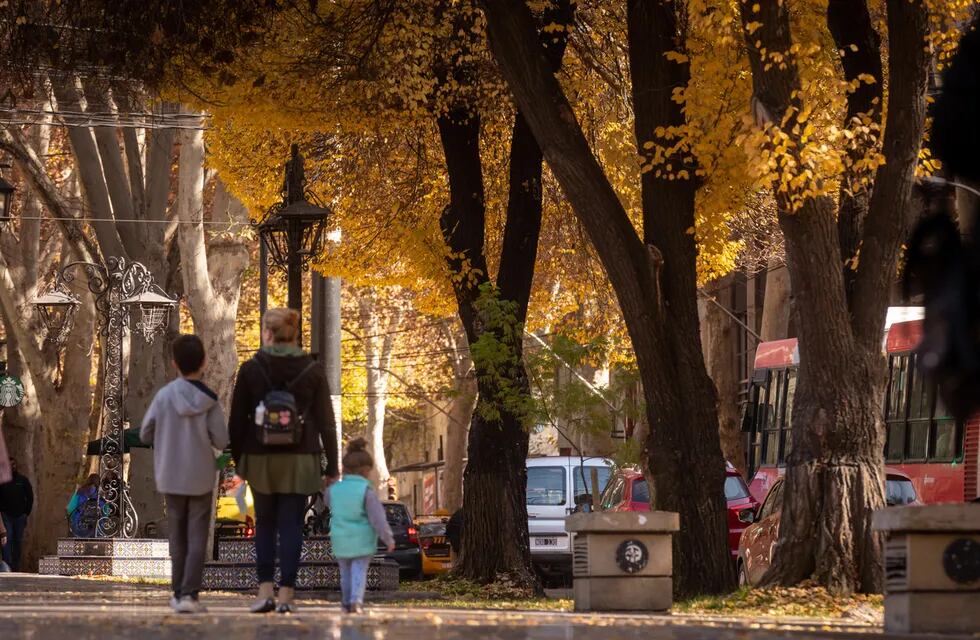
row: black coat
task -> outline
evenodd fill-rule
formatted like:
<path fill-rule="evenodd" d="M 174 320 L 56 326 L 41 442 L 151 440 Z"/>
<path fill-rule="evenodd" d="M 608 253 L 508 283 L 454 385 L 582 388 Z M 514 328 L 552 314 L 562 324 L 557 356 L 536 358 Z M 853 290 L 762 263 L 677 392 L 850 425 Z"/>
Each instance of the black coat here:
<path fill-rule="evenodd" d="M 14 473 L 11 481 L 0 485 L 0 512 L 11 517 L 17 517 L 30 514 L 33 508 L 34 498 L 32 486 L 28 478 L 18 473 Z"/>
<path fill-rule="evenodd" d="M 313 360 L 310 355 L 284 356 L 259 351 L 254 358 L 242 364 L 239 370 L 232 398 L 229 420 L 230 445 L 233 458 L 238 465 L 242 454 L 279 453 L 316 453 L 325 452 L 327 461 L 326 474 L 332 476 L 338 475 L 337 445 L 334 415 L 327 381 L 321 367 L 313 367 L 289 389 L 295 397 L 299 408 L 306 416 L 301 442 L 292 446 L 266 447 L 258 441 L 258 428 L 254 422 L 254 410 L 271 389 L 259 366 L 263 366 L 268 377 L 278 389 L 283 389 L 301 373 Z"/>

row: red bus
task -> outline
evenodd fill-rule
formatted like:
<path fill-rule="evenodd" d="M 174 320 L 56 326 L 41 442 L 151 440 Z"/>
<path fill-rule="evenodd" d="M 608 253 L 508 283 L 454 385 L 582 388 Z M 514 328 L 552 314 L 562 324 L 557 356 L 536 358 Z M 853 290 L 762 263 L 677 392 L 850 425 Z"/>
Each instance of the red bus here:
<path fill-rule="evenodd" d="M 980 441 L 980 414 L 960 424 L 950 416 L 915 366 L 914 349 L 922 335 L 922 320 L 913 320 L 891 324 L 885 341 L 889 378 L 885 402 L 886 443 L 885 456 L 887 473 L 911 478 L 919 501 L 927 503 L 972 501 L 978 494 L 978 464 Z M 757 500 L 763 500 L 770 487 L 783 472 L 785 459 L 791 446 L 790 418 L 799 363 L 799 352 L 796 338 L 761 343 L 757 349 L 747 406 L 743 420 L 743 431 L 748 432 L 749 444 L 747 451 L 751 493 Z"/>

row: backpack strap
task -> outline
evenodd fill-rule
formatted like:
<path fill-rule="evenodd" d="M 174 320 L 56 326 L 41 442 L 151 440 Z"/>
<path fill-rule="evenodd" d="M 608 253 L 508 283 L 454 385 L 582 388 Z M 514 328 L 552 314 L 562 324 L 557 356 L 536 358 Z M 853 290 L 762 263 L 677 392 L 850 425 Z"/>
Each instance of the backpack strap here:
<path fill-rule="evenodd" d="M 286 390 L 291 390 L 294 385 L 316 366 L 316 361 L 311 361 L 297 376 L 286 385 Z"/>
<path fill-rule="evenodd" d="M 309 372 L 316 366 L 317 362 L 314 360 L 301 370 L 299 374 L 286 384 L 281 390 L 289 391 L 298 382 Z M 272 390 L 276 390 L 276 386 L 272 381 L 270 376 L 266 368 L 261 361 L 257 354 L 252 358 L 256 363 L 259 370 L 268 385 Z"/>
<path fill-rule="evenodd" d="M 275 386 L 270 377 L 266 368 L 261 361 L 257 354 L 252 357 L 252 359 L 256 364 L 259 371 L 269 387 L 274 390 Z"/>

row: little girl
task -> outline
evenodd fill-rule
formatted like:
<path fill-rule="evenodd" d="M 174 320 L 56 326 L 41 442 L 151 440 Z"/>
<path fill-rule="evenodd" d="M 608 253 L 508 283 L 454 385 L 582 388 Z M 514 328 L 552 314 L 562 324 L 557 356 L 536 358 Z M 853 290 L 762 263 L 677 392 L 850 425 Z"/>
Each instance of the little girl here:
<path fill-rule="evenodd" d="M 357 438 L 350 443 L 342 461 L 343 467 L 343 479 L 324 490 L 325 503 L 330 509 L 330 535 L 333 554 L 339 565 L 341 577 L 342 608 L 345 613 L 363 613 L 363 601 L 369 564 L 377 549 L 377 541 L 380 537 L 389 552 L 394 551 L 394 540 L 384 509 L 367 477 L 375 464 L 367 450 L 364 438 Z"/>

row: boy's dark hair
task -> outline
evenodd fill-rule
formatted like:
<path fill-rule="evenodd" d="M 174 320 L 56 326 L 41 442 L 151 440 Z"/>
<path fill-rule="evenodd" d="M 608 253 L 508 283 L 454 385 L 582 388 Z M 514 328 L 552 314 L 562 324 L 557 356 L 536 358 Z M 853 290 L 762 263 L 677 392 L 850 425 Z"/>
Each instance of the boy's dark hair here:
<path fill-rule="evenodd" d="M 178 369 L 182 375 L 189 375 L 197 372 L 202 368 L 205 357 L 205 351 L 203 343 L 198 336 L 191 334 L 182 334 L 175 339 L 172 347 L 173 353 L 173 357 Z"/>

